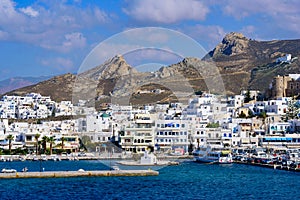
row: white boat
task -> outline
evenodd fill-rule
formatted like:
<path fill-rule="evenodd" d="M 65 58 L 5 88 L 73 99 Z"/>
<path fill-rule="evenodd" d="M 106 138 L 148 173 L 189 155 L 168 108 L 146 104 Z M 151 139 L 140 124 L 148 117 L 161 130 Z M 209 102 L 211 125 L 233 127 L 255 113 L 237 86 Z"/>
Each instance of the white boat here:
<path fill-rule="evenodd" d="M 14 169 L 7 169 L 5 168 L 0 171 L 3 173 L 15 173 L 18 172 Z"/>
<path fill-rule="evenodd" d="M 118 164 L 132 166 L 160 166 L 173 165 L 177 165 L 180 163 L 173 161 L 167 161 L 169 160 L 163 161 L 159 161 L 155 155 L 149 151 L 145 151 L 143 156 L 141 157 L 139 161 L 124 161 L 118 162 Z"/>
<path fill-rule="evenodd" d="M 201 147 L 200 147 L 193 152 L 194 160 L 194 161 L 203 163 L 207 163 L 226 164 L 231 164 L 233 161 L 231 153 L 231 151 L 226 149 L 213 147 L 209 146 L 203 146 Z"/>
<path fill-rule="evenodd" d="M 43 153 L 40 157 L 40 160 L 43 161 L 47 161 L 48 160 L 46 155 L 44 154 Z"/>
<path fill-rule="evenodd" d="M 61 158 L 57 155 L 51 155 L 49 159 L 51 161 L 61 161 Z"/>

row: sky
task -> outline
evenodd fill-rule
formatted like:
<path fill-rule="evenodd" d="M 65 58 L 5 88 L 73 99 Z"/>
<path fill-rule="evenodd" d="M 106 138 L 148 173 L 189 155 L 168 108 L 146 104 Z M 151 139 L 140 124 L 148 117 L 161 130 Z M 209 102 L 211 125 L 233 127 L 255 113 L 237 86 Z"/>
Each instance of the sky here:
<path fill-rule="evenodd" d="M 0 0 L 0 80 L 18 76 L 28 76 L 57 75 L 67 73 L 77 73 L 88 56 L 92 52 L 96 53 L 97 46 L 107 57 L 114 53 L 124 53 L 123 49 L 128 50 L 127 57 L 131 61 L 138 57 L 144 59 L 132 61 L 132 65 L 137 64 L 142 67 L 146 63 L 156 63 L 171 64 L 175 61 L 189 55 L 183 54 L 179 56 L 168 45 L 173 44 L 178 38 L 169 36 L 182 34 L 187 40 L 196 42 L 207 52 L 213 49 L 228 32 L 239 32 L 252 39 L 261 40 L 300 39 L 300 0 L 254 0 L 250 1 L 244 0 L 213 0 L 209 1 L 195 0 L 166 0 L 162 1 L 152 0 L 66 0 Z M 156 47 L 157 43 L 164 44 L 159 47 L 165 52 L 172 52 L 160 54 L 150 49 L 134 54 L 135 50 L 145 46 L 139 44 L 133 45 L 123 44 L 125 34 L 129 35 L 130 39 L 141 38 L 141 29 L 145 40 L 153 42 L 152 46 L 147 42 L 148 47 Z M 149 32 L 147 27 L 155 28 L 159 32 L 151 32 L 151 36 L 144 32 Z M 183 49 L 187 47 L 183 43 L 179 43 Z M 113 37 L 114 43 L 108 43 Z M 161 43 L 164 39 L 169 43 Z"/>

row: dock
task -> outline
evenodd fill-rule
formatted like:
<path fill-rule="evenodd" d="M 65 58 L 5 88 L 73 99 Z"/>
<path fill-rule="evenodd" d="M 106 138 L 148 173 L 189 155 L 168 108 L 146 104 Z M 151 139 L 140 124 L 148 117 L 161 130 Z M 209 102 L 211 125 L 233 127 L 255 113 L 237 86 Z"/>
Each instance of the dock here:
<path fill-rule="evenodd" d="M 23 178 L 57 178 L 78 177 L 98 177 L 129 176 L 155 176 L 159 175 L 159 171 L 149 170 L 102 170 L 100 171 L 55 171 L 35 172 L 26 172 L 6 173 L 0 173 L 0 179 Z"/>
<path fill-rule="evenodd" d="M 300 168 L 293 168 L 286 166 L 279 165 L 273 164 L 267 164 L 257 163 L 247 162 L 235 161 L 236 164 L 239 164 L 248 165 L 262 167 L 267 168 L 271 168 L 275 170 L 277 169 L 279 170 L 292 171 L 296 172 L 300 172 Z"/>

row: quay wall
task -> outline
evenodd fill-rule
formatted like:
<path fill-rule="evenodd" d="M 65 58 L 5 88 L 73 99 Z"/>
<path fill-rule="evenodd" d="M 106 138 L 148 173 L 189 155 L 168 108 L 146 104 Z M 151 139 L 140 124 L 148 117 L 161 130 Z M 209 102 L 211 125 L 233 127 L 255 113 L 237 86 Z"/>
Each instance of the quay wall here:
<path fill-rule="evenodd" d="M 0 179 L 21 178 L 56 178 L 63 177 L 61 178 L 72 177 L 94 177 L 119 176 L 155 176 L 159 175 L 159 171 L 149 170 L 110 170 L 112 171 L 106 170 L 102 170 L 100 171 L 63 171 L 31 172 L 26 172 L 6 173 L 0 173 Z"/>

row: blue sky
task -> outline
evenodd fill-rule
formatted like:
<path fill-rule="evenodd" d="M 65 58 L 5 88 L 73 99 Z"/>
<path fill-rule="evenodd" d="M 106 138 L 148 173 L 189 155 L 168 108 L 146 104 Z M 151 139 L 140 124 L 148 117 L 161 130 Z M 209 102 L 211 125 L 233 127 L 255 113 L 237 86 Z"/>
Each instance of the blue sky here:
<path fill-rule="evenodd" d="M 206 51 L 210 50 L 222 40 L 226 33 L 233 32 L 241 32 L 246 36 L 257 40 L 300 39 L 300 0 L 254 0 L 250 1 L 242 0 L 214 0 L 210 1 L 192 0 L 166 0 L 162 1 L 152 0 L 118 0 L 114 1 L 82 0 L 0 0 L 0 80 L 17 76 L 27 76 L 56 75 L 70 72 L 76 73 L 86 56 L 99 44 L 112 36 L 134 28 L 153 27 L 165 28 L 183 33 L 198 42 Z M 171 64 L 172 59 L 165 59 L 165 64 Z M 104 51 L 111 51 L 108 47 Z"/>

